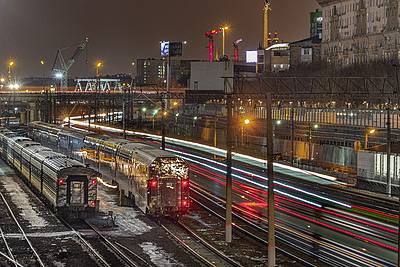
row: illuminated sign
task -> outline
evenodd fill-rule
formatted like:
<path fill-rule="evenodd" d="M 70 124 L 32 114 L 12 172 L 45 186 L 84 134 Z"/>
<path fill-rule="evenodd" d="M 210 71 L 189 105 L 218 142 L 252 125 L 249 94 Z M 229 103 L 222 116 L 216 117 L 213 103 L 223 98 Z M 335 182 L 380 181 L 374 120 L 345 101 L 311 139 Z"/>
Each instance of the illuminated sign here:
<path fill-rule="evenodd" d="M 246 63 L 257 63 L 258 61 L 258 51 L 246 51 Z"/>
<path fill-rule="evenodd" d="M 170 48 L 169 50 L 170 46 L 170 42 L 168 41 L 164 41 L 162 42 L 161 43 L 161 55 L 162 57 L 166 57 L 169 56 L 170 52 L 169 54 Z"/>
<path fill-rule="evenodd" d="M 161 42 L 161 55 L 162 57 L 166 57 L 170 56 L 171 57 L 178 56 L 182 56 L 183 44 L 182 42 L 174 42 L 165 41 Z"/>

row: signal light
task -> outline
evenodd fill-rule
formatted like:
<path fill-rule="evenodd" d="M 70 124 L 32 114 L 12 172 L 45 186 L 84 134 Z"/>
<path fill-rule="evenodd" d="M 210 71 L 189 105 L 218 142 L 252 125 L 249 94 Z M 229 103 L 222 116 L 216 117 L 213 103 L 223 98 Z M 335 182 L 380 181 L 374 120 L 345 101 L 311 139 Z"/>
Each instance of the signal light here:
<path fill-rule="evenodd" d="M 91 179 L 90 184 L 93 186 L 97 185 L 97 179 Z"/>
<path fill-rule="evenodd" d="M 183 180 L 182 183 L 182 187 L 184 187 L 188 186 L 189 182 L 188 180 Z"/>
<path fill-rule="evenodd" d="M 65 185 L 65 179 L 58 179 L 57 183 L 58 183 L 59 186 L 64 185 Z"/>
<path fill-rule="evenodd" d="M 158 184 L 157 181 L 158 180 L 151 180 L 150 183 L 150 187 L 155 188 L 156 188 Z"/>
<path fill-rule="evenodd" d="M 96 200 L 91 200 L 93 201 L 89 201 L 89 206 L 92 207 L 96 207 Z"/>
<path fill-rule="evenodd" d="M 189 202 L 185 200 L 183 201 L 182 202 L 182 206 L 185 207 L 189 207 Z"/>

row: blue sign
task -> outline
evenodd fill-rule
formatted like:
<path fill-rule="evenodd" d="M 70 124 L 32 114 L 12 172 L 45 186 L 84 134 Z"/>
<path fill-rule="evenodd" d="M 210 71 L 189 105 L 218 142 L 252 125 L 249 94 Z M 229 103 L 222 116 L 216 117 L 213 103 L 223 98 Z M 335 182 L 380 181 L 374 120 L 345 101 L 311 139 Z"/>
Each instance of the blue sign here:
<path fill-rule="evenodd" d="M 161 56 L 163 57 L 167 57 L 169 56 L 169 52 L 170 42 L 168 41 L 164 41 L 162 42 L 161 43 Z"/>

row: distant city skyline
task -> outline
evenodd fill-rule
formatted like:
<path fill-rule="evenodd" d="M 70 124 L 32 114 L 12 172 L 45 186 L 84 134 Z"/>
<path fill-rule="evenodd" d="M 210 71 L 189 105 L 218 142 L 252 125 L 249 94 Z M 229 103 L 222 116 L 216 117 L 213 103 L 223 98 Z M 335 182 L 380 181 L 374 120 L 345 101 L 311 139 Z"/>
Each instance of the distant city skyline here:
<path fill-rule="evenodd" d="M 244 50 L 257 48 L 262 39 L 262 0 L 225 0 L 215 1 L 209 0 L 190 2 L 179 0 L 171 0 L 165 7 L 158 1 L 121 0 L 112 4 L 105 0 L 92 1 L 72 0 L 64 1 L 42 0 L 33 1 L 27 0 L 14 1 L 8 0 L 0 0 L 0 30 L 2 37 L 0 44 L 0 74 L 6 75 L 6 64 L 9 57 L 14 57 L 16 64 L 16 74 L 20 77 L 48 75 L 58 48 L 80 42 L 85 36 L 89 36 L 88 65 L 85 64 L 85 53 L 71 70 L 70 77 L 95 74 L 94 62 L 98 59 L 104 61 L 103 73 L 132 73 L 131 63 L 138 58 L 159 57 L 159 40 L 185 40 L 189 42 L 184 51 L 184 58 L 207 59 L 207 42 L 203 32 L 221 25 L 227 25 L 231 28 L 227 34 L 227 52 L 234 53 L 230 43 L 239 38 L 243 38 L 240 56 L 244 56 Z M 309 13 L 320 6 L 313 0 L 274 0 L 272 4 L 271 24 L 270 28 L 271 32 L 278 31 L 283 41 L 292 41 L 309 37 Z M 217 46 L 221 54 L 220 44 L 218 39 Z M 66 52 L 66 55 L 72 54 L 73 50 Z M 39 63 L 43 58 L 45 65 Z"/>

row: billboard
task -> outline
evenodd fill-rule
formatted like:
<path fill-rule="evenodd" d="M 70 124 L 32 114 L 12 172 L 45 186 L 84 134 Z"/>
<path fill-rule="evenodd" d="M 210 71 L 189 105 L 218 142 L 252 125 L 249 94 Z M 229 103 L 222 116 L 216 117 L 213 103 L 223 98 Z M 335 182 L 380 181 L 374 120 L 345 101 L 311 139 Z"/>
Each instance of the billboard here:
<path fill-rule="evenodd" d="M 178 56 L 182 56 L 183 44 L 182 42 L 174 42 L 165 41 L 161 42 L 161 55 L 162 57 L 166 57 L 170 56 L 171 57 Z"/>
<path fill-rule="evenodd" d="M 170 42 L 168 41 L 162 41 L 161 44 L 161 55 L 162 57 L 166 57 L 169 56 L 169 52 Z"/>
<path fill-rule="evenodd" d="M 246 51 L 246 63 L 258 63 L 258 51 L 254 50 L 256 51 Z"/>

